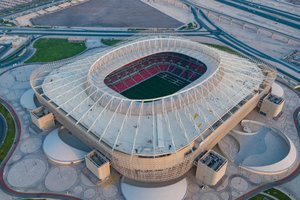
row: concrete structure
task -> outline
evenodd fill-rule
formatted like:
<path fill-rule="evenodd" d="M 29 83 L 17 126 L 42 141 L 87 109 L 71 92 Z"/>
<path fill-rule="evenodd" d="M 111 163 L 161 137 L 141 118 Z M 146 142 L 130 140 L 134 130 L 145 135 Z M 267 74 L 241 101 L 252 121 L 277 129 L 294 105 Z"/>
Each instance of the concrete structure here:
<path fill-rule="evenodd" d="M 99 152 L 95 150 L 93 150 L 88 154 L 86 155 L 85 160 L 87 168 L 96 176 L 102 181 L 103 180 L 110 176 L 110 163 L 104 155 L 103 155 Z"/>
<path fill-rule="evenodd" d="M 205 185 L 209 185 L 212 186 L 217 184 L 220 179 L 224 176 L 227 168 L 227 159 L 220 155 L 214 151 L 210 150 L 202 157 L 199 159 L 197 163 L 196 178 L 203 182 Z"/>
<path fill-rule="evenodd" d="M 47 108 L 41 107 L 39 107 L 35 109 L 31 111 L 30 110 L 30 115 L 32 123 L 36 125 L 37 127 L 43 131 L 49 130 L 55 126 L 55 122 L 53 113 L 50 113 Z"/>
<path fill-rule="evenodd" d="M 295 145 L 289 137 L 277 129 L 269 127 L 265 124 L 257 121 L 249 120 L 243 120 L 239 126 L 235 127 L 218 145 L 221 151 L 225 154 L 228 159 L 235 163 L 243 169 L 257 174 L 268 175 L 280 175 L 292 168 L 293 164 L 297 162 L 297 150 Z"/>
<path fill-rule="evenodd" d="M 278 116 L 282 111 L 284 104 L 285 100 L 281 97 L 275 95 L 269 94 L 263 99 L 260 109 L 260 113 L 269 117 L 274 118 Z"/>
<path fill-rule="evenodd" d="M 43 150 L 49 160 L 57 164 L 64 165 L 77 164 L 84 161 L 85 155 L 86 157 L 87 152 L 78 148 L 75 147 L 75 145 L 72 146 L 63 141 L 61 134 L 60 136 L 62 130 L 60 130 L 57 128 L 49 133 L 46 137 L 43 143 Z"/>
<path fill-rule="evenodd" d="M 140 199 L 147 200 L 161 199 L 166 200 L 181 200 L 185 199 L 186 194 L 188 185 L 187 180 L 186 178 L 183 179 L 175 183 L 168 185 L 164 185 L 159 187 L 155 186 L 152 185 L 147 187 L 139 185 L 133 185 L 129 183 L 126 182 L 126 180 L 122 179 L 120 185 L 121 191 L 125 199 L 132 200 L 142 200 Z"/>
<path fill-rule="evenodd" d="M 31 89 L 30 89 L 26 91 L 22 96 L 20 100 L 20 104 L 26 109 L 30 111 L 31 110 L 35 109 L 37 106 L 35 105 L 34 98 L 35 98 L 34 95 L 34 91 Z"/>
<path fill-rule="evenodd" d="M 262 64 L 258 64 L 254 61 L 202 45 L 185 39 L 172 37 L 151 37 L 149 38 L 142 38 L 87 57 L 65 65 L 61 67 L 44 66 L 34 72 L 31 77 L 31 85 L 34 89 L 38 100 L 54 114 L 56 119 L 80 139 L 103 154 L 109 159 L 112 166 L 125 177 L 137 181 L 153 183 L 175 181 L 185 175 L 192 167 L 195 159 L 202 153 L 212 148 L 234 127 L 248 114 L 256 107 L 261 98 L 269 93 L 276 74 L 274 70 Z M 204 63 L 207 67 L 207 71 L 199 78 L 173 94 L 153 99 L 128 99 L 106 85 L 103 80 L 114 71 L 127 64 L 150 55 L 157 54 L 162 52 L 173 52 L 189 56 Z"/>
<path fill-rule="evenodd" d="M 86 40 L 86 38 L 84 37 L 78 37 L 72 36 L 74 37 L 68 37 L 68 41 L 70 42 L 77 43 L 85 42 Z"/>
<path fill-rule="evenodd" d="M 284 92 L 283 88 L 277 83 L 275 81 L 272 85 L 271 94 L 279 97 L 284 98 Z"/>

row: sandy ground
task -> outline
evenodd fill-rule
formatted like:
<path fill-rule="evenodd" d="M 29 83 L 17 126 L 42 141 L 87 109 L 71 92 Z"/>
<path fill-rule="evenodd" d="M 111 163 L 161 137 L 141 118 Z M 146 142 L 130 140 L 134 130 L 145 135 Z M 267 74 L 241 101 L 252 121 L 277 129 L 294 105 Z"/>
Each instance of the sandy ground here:
<path fill-rule="evenodd" d="M 164 14 L 168 15 L 173 18 L 176 19 L 181 22 L 186 24 L 187 23 L 194 21 L 194 18 L 189 8 L 185 8 L 185 9 L 177 7 L 173 4 L 162 1 L 158 1 L 140 0 L 143 2 L 164 13 Z"/>

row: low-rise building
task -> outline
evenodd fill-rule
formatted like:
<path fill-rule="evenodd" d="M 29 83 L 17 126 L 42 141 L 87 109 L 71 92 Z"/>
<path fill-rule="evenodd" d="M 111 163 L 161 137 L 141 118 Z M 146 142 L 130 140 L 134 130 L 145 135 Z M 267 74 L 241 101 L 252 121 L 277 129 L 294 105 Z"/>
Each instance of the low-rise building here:
<path fill-rule="evenodd" d="M 227 159 L 220 155 L 214 151 L 211 150 L 206 153 L 199 159 L 197 163 L 196 178 L 203 182 L 205 185 L 209 185 L 212 186 L 217 184 L 219 180 L 223 177 L 226 171 L 227 165 Z"/>
<path fill-rule="evenodd" d="M 50 113 L 46 108 L 42 107 L 38 107 L 30 112 L 31 119 L 33 124 L 34 124 L 40 129 L 43 131 L 49 130 L 55 126 L 55 122 L 53 113 Z"/>
<path fill-rule="evenodd" d="M 102 181 L 103 180 L 110 176 L 110 163 L 106 157 L 98 151 L 94 150 L 88 154 L 86 155 L 85 160 L 87 168 L 96 176 Z"/>
<path fill-rule="evenodd" d="M 260 108 L 260 113 L 266 116 L 273 118 L 277 117 L 282 112 L 285 100 L 284 98 L 272 94 L 268 94 L 263 100 L 263 101 Z"/>

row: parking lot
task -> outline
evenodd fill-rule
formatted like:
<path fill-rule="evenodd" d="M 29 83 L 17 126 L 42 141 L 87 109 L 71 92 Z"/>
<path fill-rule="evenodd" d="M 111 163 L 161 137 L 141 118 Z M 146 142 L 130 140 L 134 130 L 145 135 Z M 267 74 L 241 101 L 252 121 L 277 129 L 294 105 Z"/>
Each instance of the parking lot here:
<path fill-rule="evenodd" d="M 87 2 L 62 10 L 49 14 L 38 17 L 32 20 L 33 25 L 65 26 L 74 27 L 74 26 L 81 27 L 127 27 L 150 28 L 174 28 L 178 27 L 182 25 L 182 23 L 164 14 L 139 0 L 91 0 Z"/>

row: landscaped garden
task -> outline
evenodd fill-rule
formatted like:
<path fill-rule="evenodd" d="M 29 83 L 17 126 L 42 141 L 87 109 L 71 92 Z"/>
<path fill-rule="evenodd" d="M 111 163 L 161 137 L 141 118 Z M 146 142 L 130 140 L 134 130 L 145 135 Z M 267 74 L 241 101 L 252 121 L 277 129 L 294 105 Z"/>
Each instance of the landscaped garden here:
<path fill-rule="evenodd" d="M 124 40 L 119 39 L 115 39 L 111 38 L 113 39 L 101 39 L 101 41 L 104 45 L 111 46 L 116 45 L 116 44 L 121 42 Z"/>
<path fill-rule="evenodd" d="M 14 141 L 15 135 L 15 126 L 14 121 L 8 110 L 1 104 L 0 105 L 0 112 L 4 117 L 7 124 L 7 134 L 5 138 L 4 142 L 0 149 L 0 163 L 3 161 L 10 149 Z"/>
<path fill-rule="evenodd" d="M 223 45 L 213 44 L 204 43 L 205 45 L 215 48 L 219 50 L 224 51 L 228 53 L 240 56 L 241 54 L 234 50 L 228 47 Z"/>
<path fill-rule="evenodd" d="M 66 39 L 48 38 L 43 38 L 36 41 L 33 46 L 36 50 L 35 54 L 28 60 L 24 63 L 46 62 L 51 62 L 59 60 L 68 58 L 76 55 L 82 52 L 86 49 L 85 43 L 83 42 L 70 42 Z"/>
<path fill-rule="evenodd" d="M 277 200 L 275 199 L 282 200 L 291 200 L 291 198 L 287 195 L 281 191 L 275 188 L 272 188 L 268 189 L 260 193 L 255 196 L 250 198 L 249 200 Z"/>

